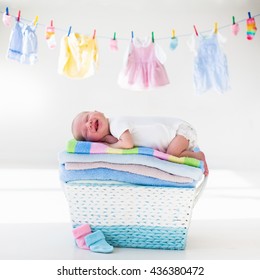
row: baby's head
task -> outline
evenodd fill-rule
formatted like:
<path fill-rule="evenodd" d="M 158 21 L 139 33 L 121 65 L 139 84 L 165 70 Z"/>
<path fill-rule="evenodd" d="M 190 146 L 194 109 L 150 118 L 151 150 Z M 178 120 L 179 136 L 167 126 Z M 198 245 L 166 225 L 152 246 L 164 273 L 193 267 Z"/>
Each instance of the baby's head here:
<path fill-rule="evenodd" d="M 109 125 L 108 119 L 105 117 L 103 113 L 95 111 L 93 112 L 86 111 L 78 114 L 74 119 L 72 123 L 72 133 L 75 139 L 79 141 L 91 141 L 96 142 L 101 141 L 106 135 L 110 134 Z"/>

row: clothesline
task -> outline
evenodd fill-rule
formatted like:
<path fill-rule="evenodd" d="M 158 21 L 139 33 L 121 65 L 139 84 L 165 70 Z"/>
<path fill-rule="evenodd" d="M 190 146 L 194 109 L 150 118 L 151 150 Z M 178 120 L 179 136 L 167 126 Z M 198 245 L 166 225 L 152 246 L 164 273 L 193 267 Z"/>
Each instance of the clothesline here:
<path fill-rule="evenodd" d="M 166 69 L 164 65 L 165 59 L 165 54 L 158 44 L 154 44 L 154 32 L 151 32 L 151 40 L 147 41 L 143 41 L 135 40 L 135 35 L 131 31 L 131 37 L 126 38 L 122 37 L 116 38 L 116 33 L 114 32 L 114 36 L 104 36 L 96 35 L 96 29 L 92 30 L 91 36 L 76 32 L 69 26 L 68 30 L 58 27 L 54 25 L 52 19 L 48 25 L 40 23 L 37 15 L 32 21 L 21 17 L 21 12 L 19 11 L 17 17 L 9 14 L 8 8 L 5 12 L 0 11 L 3 15 L 3 21 L 4 25 L 10 28 L 15 20 L 16 22 L 10 36 L 7 58 L 23 64 L 27 64 L 34 65 L 38 60 L 38 42 L 36 29 L 38 25 L 45 28 L 45 38 L 48 46 L 51 50 L 57 46 L 55 36 L 56 31 L 62 32 L 63 36 L 60 43 L 60 51 L 58 65 L 58 73 L 69 78 L 83 79 L 95 74 L 98 65 L 99 55 L 99 51 L 96 38 L 109 39 L 111 50 L 118 50 L 117 40 L 127 40 L 134 39 L 127 50 L 128 54 L 118 78 L 118 84 L 123 88 L 134 90 L 149 90 L 164 86 L 170 83 Z M 155 38 L 158 40 L 170 40 L 170 47 L 173 51 L 178 45 L 178 38 L 190 36 L 197 34 L 200 43 L 195 46 L 196 50 L 196 54 L 194 57 L 194 82 L 196 93 L 201 94 L 213 88 L 218 92 L 223 93 L 230 89 L 229 82 L 227 59 L 225 54 L 220 46 L 221 36 L 217 35 L 218 31 L 229 27 L 236 36 L 240 29 L 239 24 L 246 21 L 246 39 L 253 40 L 257 30 L 255 20 L 260 14 L 253 15 L 249 12 L 247 17 L 236 22 L 234 16 L 231 24 L 218 27 L 218 23 L 215 22 L 214 29 L 201 31 L 193 24 L 194 33 L 181 34 L 175 35 L 175 30 L 172 30 L 171 36 Z M 208 36 L 198 36 L 209 31 Z M 207 50 L 209 47 L 209 51 L 200 51 L 200 49 Z"/>
<path fill-rule="evenodd" d="M 70 27 L 72 26 L 69 26 L 67 30 L 63 28 L 55 26 L 55 31 L 59 31 L 65 33 L 63 34 L 67 34 Z M 233 25 L 231 24 L 225 24 L 227 25 L 220 26 L 219 25 L 218 30 L 222 30 L 228 28 L 229 28 Z M 109 39 L 109 40 L 114 36 L 111 36 L 97 35 L 96 38 L 103 39 Z M 180 34 L 178 34 L 178 38 L 184 37 L 188 37 L 192 35 L 193 34 L 191 31 L 190 33 Z M 170 40 L 168 39 L 172 36 L 169 36 L 165 37 L 156 37 L 156 40 Z M 235 22 L 238 24 L 244 22 L 246 22 L 247 18 L 244 18 L 237 21 Z M 129 37 L 116 37 L 117 40 L 129 40 Z M 25 22 L 31 22 L 33 21 L 22 17 L 19 19 L 22 20 Z M 48 25 L 38 22 L 37 21 L 37 26 L 45 27 Z M 201 33 L 201 34 L 209 32 L 213 30 L 211 29 L 207 30 L 205 30 L 198 32 Z M 255 15 L 252 15 L 252 18 L 255 18 L 260 16 L 260 13 L 259 13 Z M 9 14 L 12 18 L 16 19 L 18 17 L 11 14 Z M 0 11 L 1 14 L 3 14 L 7 12 Z M 79 33 L 77 32 L 76 32 L 74 33 Z"/>

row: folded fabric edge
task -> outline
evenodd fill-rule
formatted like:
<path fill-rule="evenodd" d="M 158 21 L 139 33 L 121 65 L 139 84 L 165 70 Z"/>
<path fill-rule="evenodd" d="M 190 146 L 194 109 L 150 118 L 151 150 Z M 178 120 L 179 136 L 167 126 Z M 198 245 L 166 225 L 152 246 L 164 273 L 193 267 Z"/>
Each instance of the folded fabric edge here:
<path fill-rule="evenodd" d="M 114 149 L 108 147 L 107 146 L 108 150 L 104 150 L 104 145 L 105 144 L 96 142 L 78 141 L 74 139 L 72 139 L 68 141 L 66 150 L 68 153 L 81 154 L 94 154 L 98 153 L 103 154 L 101 153 L 110 154 L 139 154 L 152 156 L 160 159 L 176 163 L 183 164 L 199 168 L 204 169 L 204 165 L 203 162 L 197 159 L 188 157 L 176 157 L 153 149 L 148 147 L 135 147 L 131 149 Z M 91 144 L 95 144 L 96 148 L 99 144 L 102 149 L 93 151 L 92 149 L 91 151 Z M 77 150 L 77 147 L 79 143 L 81 147 L 81 148 Z M 82 145 L 84 145 L 86 149 L 82 149 Z"/>

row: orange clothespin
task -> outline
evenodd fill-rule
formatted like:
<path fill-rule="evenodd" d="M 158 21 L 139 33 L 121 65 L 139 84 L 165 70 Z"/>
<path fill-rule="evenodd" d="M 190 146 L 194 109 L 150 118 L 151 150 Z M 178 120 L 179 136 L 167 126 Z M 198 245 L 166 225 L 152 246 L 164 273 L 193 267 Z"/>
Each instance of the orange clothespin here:
<path fill-rule="evenodd" d="M 96 28 L 95 30 L 94 28 L 93 39 L 95 39 L 96 35 Z"/>

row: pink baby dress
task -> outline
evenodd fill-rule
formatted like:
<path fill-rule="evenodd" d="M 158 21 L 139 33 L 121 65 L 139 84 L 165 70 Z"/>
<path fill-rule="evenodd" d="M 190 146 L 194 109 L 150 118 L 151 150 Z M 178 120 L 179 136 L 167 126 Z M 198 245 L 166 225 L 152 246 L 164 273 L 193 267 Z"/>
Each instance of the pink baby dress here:
<path fill-rule="evenodd" d="M 141 40 L 135 37 L 130 43 L 129 50 L 127 51 L 127 55 L 125 63 L 123 68 L 119 75 L 118 82 L 119 85 L 124 88 L 134 90 L 144 90 L 156 88 L 162 86 L 169 84 L 169 80 L 167 75 L 166 70 L 163 64 L 165 61 L 166 57 L 164 53 L 158 44 L 154 43 L 149 39 Z"/>

